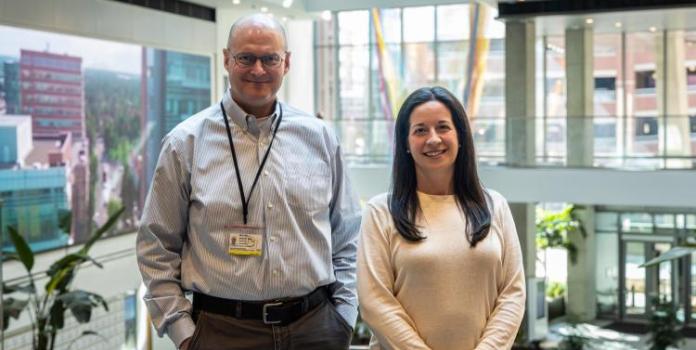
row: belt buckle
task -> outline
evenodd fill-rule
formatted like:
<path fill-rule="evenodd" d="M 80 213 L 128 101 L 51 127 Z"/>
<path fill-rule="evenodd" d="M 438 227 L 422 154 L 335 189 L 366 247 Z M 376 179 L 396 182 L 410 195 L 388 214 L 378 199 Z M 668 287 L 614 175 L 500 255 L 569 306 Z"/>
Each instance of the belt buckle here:
<path fill-rule="evenodd" d="M 278 324 L 282 322 L 282 320 L 272 321 L 268 320 L 267 315 L 268 317 L 268 308 L 271 307 L 281 306 L 284 304 L 281 302 L 274 302 L 272 303 L 267 303 L 263 305 L 262 312 L 262 320 L 265 324 L 269 325 Z"/>

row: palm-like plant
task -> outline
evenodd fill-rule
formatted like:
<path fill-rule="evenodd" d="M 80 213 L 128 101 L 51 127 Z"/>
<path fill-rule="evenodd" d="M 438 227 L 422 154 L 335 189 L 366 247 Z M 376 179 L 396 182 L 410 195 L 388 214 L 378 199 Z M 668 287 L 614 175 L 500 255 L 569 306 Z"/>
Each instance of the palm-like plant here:
<path fill-rule="evenodd" d="M 684 257 L 696 252 L 696 244 L 690 243 L 685 243 L 685 244 L 678 246 L 673 247 L 666 252 L 654 258 L 639 266 L 640 267 L 647 267 L 659 265 L 663 262 L 675 260 Z"/>
<path fill-rule="evenodd" d="M 87 262 L 91 262 L 96 266 L 103 268 L 101 264 L 87 254 L 95 242 L 101 238 L 117 220 L 124 209 L 120 208 L 108 219 L 106 223 L 96 230 L 80 250 L 74 253 L 69 254 L 54 262 L 46 272 L 49 279 L 45 285 L 43 294 L 39 295 L 32 271 L 34 264 L 35 255 L 25 240 L 14 227 L 9 227 L 9 235 L 16 252 L 5 253 L 7 258 L 19 260 L 26 270 L 28 279 L 9 285 L 3 284 L 3 294 L 13 295 L 23 294 L 25 298 L 6 297 L 3 301 L 4 305 L 3 324 L 6 330 L 9 324 L 10 317 L 17 319 L 23 310 L 29 309 L 32 328 L 32 349 L 37 350 L 43 350 L 54 349 L 57 332 L 64 327 L 64 319 L 65 311 L 70 310 L 78 322 L 83 323 L 89 322 L 93 308 L 101 306 L 108 311 L 108 306 L 106 302 L 100 295 L 82 290 L 72 290 L 71 285 L 79 266 Z M 61 227 L 65 230 L 71 226 L 69 216 L 67 220 L 61 220 Z M 91 335 L 95 332 L 85 332 Z"/>
<path fill-rule="evenodd" d="M 544 249 L 555 247 L 565 248 L 568 252 L 571 263 L 575 264 L 577 260 L 577 255 L 578 249 L 569 239 L 569 235 L 579 232 L 584 237 L 587 235 L 584 227 L 575 212 L 576 207 L 571 205 L 558 212 L 547 212 L 542 210 L 538 215 L 539 218 L 536 223 L 537 234 L 536 237 L 537 248 Z"/>

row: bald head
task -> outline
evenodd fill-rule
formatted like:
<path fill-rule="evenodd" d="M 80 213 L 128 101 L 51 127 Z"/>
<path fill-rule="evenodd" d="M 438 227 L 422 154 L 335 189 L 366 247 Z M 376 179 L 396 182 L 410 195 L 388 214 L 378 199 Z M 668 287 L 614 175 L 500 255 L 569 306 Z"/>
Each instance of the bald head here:
<path fill-rule="evenodd" d="M 229 33 L 227 47 L 231 48 L 236 35 L 241 31 L 247 29 L 268 29 L 276 32 L 281 35 L 284 50 L 287 51 L 287 39 L 284 27 L 275 19 L 267 15 L 258 13 L 256 14 L 247 15 L 238 19 L 232 26 Z"/>

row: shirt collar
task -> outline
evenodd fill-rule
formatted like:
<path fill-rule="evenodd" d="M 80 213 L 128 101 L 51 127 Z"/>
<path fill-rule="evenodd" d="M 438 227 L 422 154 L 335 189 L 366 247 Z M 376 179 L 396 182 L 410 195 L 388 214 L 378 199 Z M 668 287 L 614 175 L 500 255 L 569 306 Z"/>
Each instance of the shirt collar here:
<path fill-rule="evenodd" d="M 231 92 L 229 89 L 223 96 L 222 102 L 229 120 L 233 122 L 243 130 L 257 137 L 258 137 L 262 130 L 260 128 L 259 124 L 261 124 L 261 127 L 265 126 L 264 132 L 270 132 L 271 125 L 274 125 L 280 112 L 280 102 L 276 100 L 273 113 L 267 116 L 270 120 L 268 123 L 257 123 L 256 117 L 244 111 L 231 96 Z"/>

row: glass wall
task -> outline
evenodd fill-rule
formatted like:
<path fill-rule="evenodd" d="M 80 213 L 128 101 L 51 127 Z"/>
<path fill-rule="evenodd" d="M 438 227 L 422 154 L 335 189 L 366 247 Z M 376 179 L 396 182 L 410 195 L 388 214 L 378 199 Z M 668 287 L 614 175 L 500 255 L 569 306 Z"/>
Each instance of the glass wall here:
<path fill-rule="evenodd" d="M 594 148 L 595 164 L 599 166 L 609 166 L 616 167 L 622 165 L 620 157 L 624 149 L 624 134 L 618 131 L 625 129 L 624 97 L 625 97 L 623 70 L 622 34 L 595 34 L 594 39 L 593 57 L 594 61 Z"/>
<path fill-rule="evenodd" d="M 659 131 L 658 114 L 657 86 L 659 77 L 656 73 L 657 41 L 661 39 L 662 33 L 641 32 L 637 33 L 627 33 L 625 37 L 626 52 L 625 56 L 626 64 L 626 93 L 627 105 L 626 114 L 627 118 L 626 141 L 626 164 L 630 166 L 659 166 L 659 160 L 655 159 L 659 154 L 658 135 Z"/>
<path fill-rule="evenodd" d="M 316 28 L 317 110 L 331 118 L 342 138 L 349 159 L 369 162 L 389 160 L 392 123 L 403 99 L 415 88 L 438 84 L 449 89 L 463 101 L 470 118 L 480 161 L 497 163 L 505 159 L 505 119 L 516 116 L 505 116 L 504 41 L 504 23 L 495 20 L 495 10 L 483 5 L 451 5 L 378 9 L 335 13 L 330 21 L 317 22 Z M 593 32 L 593 110 L 587 118 L 593 118 L 593 166 L 648 169 L 663 168 L 693 168 L 696 163 L 696 31 L 662 31 L 654 30 L 642 32 Z M 545 165 L 565 165 L 567 150 L 567 119 L 566 35 L 539 35 L 536 50 L 537 70 L 536 162 Z"/>
<path fill-rule="evenodd" d="M 623 208 L 617 209 L 599 207 L 596 211 L 595 223 L 597 258 L 595 277 L 597 289 L 596 297 L 598 316 L 613 319 L 644 319 L 648 317 L 653 296 L 674 302 L 677 307 L 677 318 L 693 325 L 696 320 L 696 303 L 694 303 L 696 270 L 696 254 L 671 262 L 664 262 L 656 267 L 645 268 L 640 265 L 667 252 L 673 247 L 689 243 L 696 243 L 696 231 L 693 208 L 685 209 L 660 209 L 656 208 L 652 210 Z"/>
<path fill-rule="evenodd" d="M 696 164 L 695 149 L 696 137 L 696 46 L 696 33 L 689 31 L 649 31 L 625 33 L 594 33 L 593 38 L 594 110 L 592 115 L 594 127 L 594 165 L 602 167 L 659 168 L 693 168 Z M 537 67 L 543 71 L 543 88 L 539 92 L 543 95 L 541 117 L 537 119 L 537 161 L 546 164 L 564 164 L 566 155 L 565 100 L 565 45 L 563 36 L 549 36 L 539 37 L 544 53 L 537 57 Z"/>
<path fill-rule="evenodd" d="M 420 87 L 437 85 L 445 87 L 462 100 L 472 123 L 480 155 L 501 158 L 504 154 L 504 59 L 504 24 L 494 20 L 495 10 L 485 5 L 454 5 L 411 7 L 338 12 L 333 14 L 330 20 L 318 21 L 315 25 L 315 50 L 317 79 L 316 110 L 332 121 L 342 141 L 346 158 L 352 162 L 387 161 L 391 155 L 393 122 L 401 104 L 408 94 Z"/>
<path fill-rule="evenodd" d="M 542 59 L 543 79 L 543 118 L 537 118 L 537 145 L 541 144 L 541 148 L 537 148 L 537 162 L 548 164 L 561 164 L 565 163 L 566 141 L 566 100 L 565 53 L 565 38 L 561 36 L 546 36 L 542 38 L 543 56 L 537 59 Z"/>

